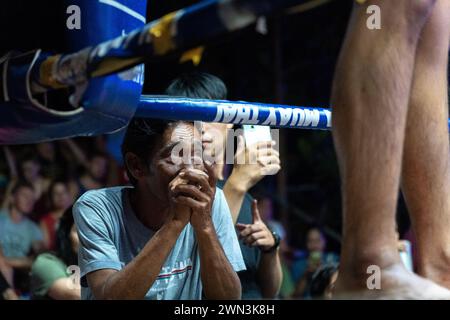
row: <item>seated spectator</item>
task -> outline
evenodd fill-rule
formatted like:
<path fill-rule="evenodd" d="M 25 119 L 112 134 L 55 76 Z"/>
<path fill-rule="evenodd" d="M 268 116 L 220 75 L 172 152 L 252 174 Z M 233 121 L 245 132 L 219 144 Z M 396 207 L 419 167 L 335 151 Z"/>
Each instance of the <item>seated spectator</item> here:
<path fill-rule="evenodd" d="M 306 243 L 307 251 L 302 253 L 299 259 L 293 262 L 292 267 L 292 274 L 296 283 L 296 289 L 293 295 L 296 298 L 309 298 L 307 290 L 313 275 L 321 266 L 325 264 L 338 262 L 338 256 L 333 253 L 325 252 L 326 246 L 326 241 L 325 237 L 320 229 L 316 227 L 309 229 L 307 235 L 307 239 Z"/>
<path fill-rule="evenodd" d="M 39 253 L 43 247 L 43 235 L 38 225 L 26 217 L 32 212 L 35 201 L 35 194 L 32 186 L 25 182 L 18 182 L 12 190 L 12 199 L 8 208 L 5 208 L 0 211 L 0 244 L 7 262 L 11 267 L 21 269 L 30 269 L 33 258 L 33 254 Z"/>
<path fill-rule="evenodd" d="M 205 154 L 213 155 L 217 161 L 214 166 L 216 177 L 220 180 L 217 184 L 223 191 L 231 212 L 231 216 L 239 231 L 241 241 L 239 242 L 246 266 L 246 270 L 239 273 L 242 286 L 242 299 L 275 298 L 280 288 L 282 280 L 282 272 L 278 250 L 279 244 L 279 236 L 269 229 L 259 214 L 256 201 L 247 192 L 266 175 L 263 170 L 278 172 L 280 168 L 278 152 L 273 149 L 271 144 L 263 143 L 260 151 L 273 154 L 272 158 L 267 160 L 267 164 L 260 160 L 258 164 L 242 163 L 236 160 L 231 176 L 225 181 L 223 175 L 227 129 L 231 129 L 233 125 L 218 123 L 203 123 L 202 141 L 205 147 Z M 212 75 L 204 73 L 191 73 L 185 74 L 174 80 L 166 90 L 166 94 L 173 96 L 183 96 L 191 98 L 216 99 L 227 99 L 227 89 L 224 83 L 218 78 Z M 260 145 L 246 146 L 241 138 L 236 157 L 240 157 L 239 153 L 248 153 L 256 150 Z"/>
<path fill-rule="evenodd" d="M 105 187 L 108 184 L 111 173 L 116 168 L 107 168 L 110 166 L 114 166 L 115 164 L 107 154 L 100 151 L 87 152 L 82 148 L 72 139 L 63 140 L 64 145 L 69 149 L 74 158 L 74 160 L 81 168 L 81 173 L 77 179 L 78 191 L 78 195 L 83 195 L 86 191 Z"/>
<path fill-rule="evenodd" d="M 33 154 L 31 154 L 32 151 L 30 150 L 28 155 L 25 155 L 21 160 L 19 166 L 19 178 L 24 181 L 32 185 L 35 195 L 36 202 L 37 200 L 38 202 L 41 198 L 47 191 L 50 184 L 50 180 L 44 177 L 41 173 L 41 165 L 38 158 Z"/>
<path fill-rule="evenodd" d="M 90 191 L 84 194 L 74 205 L 74 216 L 80 240 L 79 260 L 81 272 L 82 299 L 202 299 L 238 299 L 242 293 L 237 272 L 245 268 L 227 204 L 222 191 L 215 188 L 215 179 L 211 167 L 200 158 L 193 156 L 189 150 L 194 150 L 194 128 L 191 122 L 133 119 L 128 128 L 123 144 L 123 155 L 129 177 L 134 187 L 119 187 Z M 173 155 L 182 155 L 183 159 Z"/>
<path fill-rule="evenodd" d="M 67 174 L 70 170 L 71 161 L 66 161 L 60 147 L 61 142 L 48 141 L 46 142 L 42 142 L 36 145 L 36 150 L 38 159 L 41 166 L 41 172 L 44 177 L 50 180 L 68 178 Z"/>
<path fill-rule="evenodd" d="M 88 190 L 98 189 L 106 186 L 107 174 L 108 172 L 107 167 L 108 163 L 108 159 L 106 155 L 102 153 L 93 153 L 95 154 L 89 155 L 86 169 L 84 171 L 79 180 L 80 194 L 82 194 Z"/>
<path fill-rule="evenodd" d="M 0 247 L 0 300 L 17 300 L 18 297 L 13 289 L 13 271 L 11 267 L 7 263 L 2 251 Z"/>
<path fill-rule="evenodd" d="M 56 232 L 60 218 L 61 218 L 64 212 L 71 204 L 71 197 L 69 192 L 68 187 L 65 182 L 61 181 L 55 181 L 50 185 L 49 190 L 49 199 L 51 211 L 47 214 L 42 217 L 40 222 L 40 226 L 44 237 L 44 242 L 47 250 L 55 250 L 55 244 Z"/>
<path fill-rule="evenodd" d="M 31 268 L 31 298 L 37 300 L 49 299 L 58 300 L 79 300 L 81 296 L 81 290 L 79 282 L 73 282 L 80 279 L 70 277 L 72 273 L 68 272 L 68 266 L 77 265 L 77 256 L 79 245 L 79 241 L 72 213 L 72 207 L 69 207 L 64 213 L 60 221 L 56 236 L 56 253 L 44 253 L 38 256 Z"/>

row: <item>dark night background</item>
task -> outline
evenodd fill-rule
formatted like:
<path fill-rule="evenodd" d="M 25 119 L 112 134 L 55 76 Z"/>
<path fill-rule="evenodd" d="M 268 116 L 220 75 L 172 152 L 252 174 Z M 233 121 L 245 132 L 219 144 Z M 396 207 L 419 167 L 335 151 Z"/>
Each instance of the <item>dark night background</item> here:
<path fill-rule="evenodd" d="M 268 33 L 264 35 L 257 32 L 254 26 L 208 43 L 200 65 L 196 68 L 190 63 L 178 64 L 179 54 L 146 64 L 145 94 L 160 94 L 173 78 L 181 73 L 195 69 L 215 74 L 224 80 L 229 90 L 229 99 L 306 106 L 329 107 L 333 72 L 346 27 L 352 4 L 352 0 L 337 0 L 304 13 L 267 17 Z M 291 245 L 301 248 L 304 244 L 305 231 L 313 224 L 318 224 L 327 230 L 329 249 L 339 251 L 339 242 L 334 235 L 340 235 L 341 223 L 339 177 L 330 132 L 283 129 L 281 138 L 283 174 L 277 178 L 267 178 L 256 192 L 263 190 L 275 197 L 278 218 L 287 224 Z M 63 28 L 59 27 L 65 21 L 61 1 L 49 0 L 34 1 L 18 0 L 5 3 L 0 13 L 0 25 L 2 32 L 2 51 L 14 48 L 24 50 L 38 47 L 53 51 L 64 51 Z M 167 13 L 198 2 L 185 0 L 148 0 L 148 21 L 156 19 Z M 406 231 L 408 222 L 403 208 L 400 215 L 400 231 Z"/>

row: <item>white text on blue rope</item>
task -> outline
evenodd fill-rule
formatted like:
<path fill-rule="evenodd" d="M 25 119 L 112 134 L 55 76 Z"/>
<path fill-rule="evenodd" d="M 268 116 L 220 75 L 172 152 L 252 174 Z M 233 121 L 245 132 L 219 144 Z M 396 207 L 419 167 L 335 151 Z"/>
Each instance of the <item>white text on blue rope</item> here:
<path fill-rule="evenodd" d="M 218 103 L 217 108 L 216 115 L 213 122 L 231 123 L 238 124 L 256 124 L 272 126 L 303 127 L 318 127 L 321 119 L 322 114 L 326 119 L 326 128 L 331 128 L 331 111 L 324 109 L 291 108 L 273 107 L 267 107 L 268 115 L 264 119 L 260 119 L 260 106 L 256 106 L 236 104 L 232 104 L 228 103 L 224 104 Z"/>

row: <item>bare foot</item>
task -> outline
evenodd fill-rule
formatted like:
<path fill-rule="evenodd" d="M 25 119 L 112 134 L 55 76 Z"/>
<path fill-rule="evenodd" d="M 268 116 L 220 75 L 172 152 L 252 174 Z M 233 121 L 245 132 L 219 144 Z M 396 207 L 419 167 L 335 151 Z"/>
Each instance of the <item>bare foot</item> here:
<path fill-rule="evenodd" d="M 446 287 L 444 288 L 450 289 L 450 270 L 448 265 L 444 265 L 446 266 L 429 266 L 421 268 L 419 270 L 418 274 L 424 277 L 433 281 L 441 286 Z"/>
<path fill-rule="evenodd" d="M 401 300 L 405 299 L 420 300 L 436 300 L 441 299 L 450 300 L 450 291 L 445 288 L 438 285 L 431 281 L 421 277 L 405 269 L 401 263 L 397 263 L 381 269 L 380 289 L 368 289 L 367 284 L 367 280 L 371 274 L 356 278 L 350 274 L 346 274 L 345 270 L 340 270 L 338 279 L 334 290 L 333 299 L 390 299 Z"/>

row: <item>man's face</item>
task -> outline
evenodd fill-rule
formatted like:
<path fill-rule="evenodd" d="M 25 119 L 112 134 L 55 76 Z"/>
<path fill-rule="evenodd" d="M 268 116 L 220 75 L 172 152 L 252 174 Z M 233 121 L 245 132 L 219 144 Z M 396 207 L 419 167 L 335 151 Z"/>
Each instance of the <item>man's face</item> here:
<path fill-rule="evenodd" d="M 28 160 L 22 163 L 22 171 L 25 179 L 30 182 L 34 181 L 39 175 L 40 170 L 40 166 L 38 162 L 34 160 Z"/>
<path fill-rule="evenodd" d="M 14 205 L 16 209 L 25 214 L 26 214 L 30 213 L 33 209 L 35 202 L 35 196 L 34 191 L 30 188 L 26 187 L 22 187 L 18 189 L 14 195 Z"/>
<path fill-rule="evenodd" d="M 307 248 L 309 252 L 323 252 L 325 248 L 326 243 L 324 238 L 320 231 L 316 229 L 313 229 L 308 232 L 307 241 Z"/>
<path fill-rule="evenodd" d="M 52 198 L 52 202 L 55 209 L 65 209 L 69 207 L 70 205 L 70 201 L 71 201 L 69 192 L 65 184 L 61 183 L 57 183 L 53 188 L 51 196 Z"/>
<path fill-rule="evenodd" d="M 168 201 L 168 185 L 178 174 L 182 169 L 193 168 L 204 170 L 201 154 L 201 142 L 199 133 L 194 136 L 194 126 L 190 123 L 177 123 L 167 129 L 163 136 L 162 141 L 156 147 L 149 166 L 149 173 L 146 179 L 146 183 L 153 194 L 159 199 L 163 201 Z"/>

